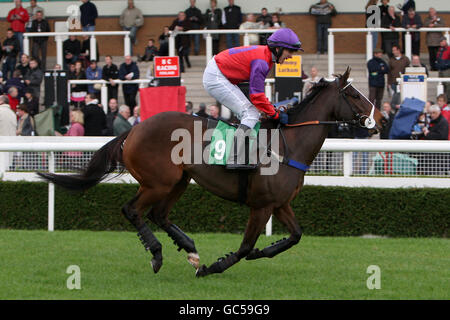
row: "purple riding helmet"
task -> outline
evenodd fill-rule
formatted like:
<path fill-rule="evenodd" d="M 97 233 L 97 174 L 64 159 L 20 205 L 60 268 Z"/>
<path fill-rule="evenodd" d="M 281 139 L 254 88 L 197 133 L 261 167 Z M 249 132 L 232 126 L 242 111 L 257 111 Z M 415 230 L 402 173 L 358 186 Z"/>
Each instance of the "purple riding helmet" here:
<path fill-rule="evenodd" d="M 282 54 L 284 49 L 297 50 L 305 51 L 301 47 L 301 43 L 295 32 L 288 28 L 282 28 L 273 33 L 267 40 L 267 44 L 272 52 L 276 58 L 276 62 L 279 63 L 279 59 Z M 276 48 L 281 48 L 277 52 Z"/>

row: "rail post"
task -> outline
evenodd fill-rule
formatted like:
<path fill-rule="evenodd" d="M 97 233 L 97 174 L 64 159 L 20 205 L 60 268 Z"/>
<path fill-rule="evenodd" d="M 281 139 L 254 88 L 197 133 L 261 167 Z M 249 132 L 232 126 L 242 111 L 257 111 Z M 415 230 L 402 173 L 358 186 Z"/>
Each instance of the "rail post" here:
<path fill-rule="evenodd" d="M 334 34 L 331 32 L 329 32 L 328 37 L 328 76 L 331 77 L 333 76 L 334 72 Z"/>
<path fill-rule="evenodd" d="M 53 183 L 49 183 L 48 186 L 48 231 L 52 232 L 53 230 L 54 232 L 54 224 L 55 202 L 55 187 Z M 48 157 L 48 165 L 49 173 L 54 173 L 55 171 L 55 164 L 54 151 L 53 153 L 52 151 L 47 153 Z"/>

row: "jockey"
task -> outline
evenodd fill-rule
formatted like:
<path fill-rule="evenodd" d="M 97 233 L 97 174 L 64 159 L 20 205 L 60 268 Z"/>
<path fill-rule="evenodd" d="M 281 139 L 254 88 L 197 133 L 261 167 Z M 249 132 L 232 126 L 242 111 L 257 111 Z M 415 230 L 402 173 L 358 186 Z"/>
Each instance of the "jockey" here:
<path fill-rule="evenodd" d="M 252 169 L 256 166 L 243 163 L 238 164 L 238 155 L 243 155 L 249 147 L 244 144 L 244 139 L 237 139 L 238 135 L 246 132 L 254 127 L 259 120 L 260 112 L 264 113 L 270 118 L 277 120 L 282 124 L 286 124 L 288 120 L 287 114 L 279 111 L 271 104 L 265 95 L 265 80 L 274 62 L 281 64 L 298 50 L 303 51 L 298 37 L 290 28 L 283 28 L 278 30 L 269 37 L 266 45 L 255 45 L 232 48 L 221 52 L 210 60 L 204 72 L 203 79 L 203 85 L 207 92 L 218 101 L 237 115 L 241 122 L 234 138 L 234 155 L 233 162 L 227 164 L 226 169 Z M 250 102 L 237 85 L 242 82 L 249 82 Z"/>

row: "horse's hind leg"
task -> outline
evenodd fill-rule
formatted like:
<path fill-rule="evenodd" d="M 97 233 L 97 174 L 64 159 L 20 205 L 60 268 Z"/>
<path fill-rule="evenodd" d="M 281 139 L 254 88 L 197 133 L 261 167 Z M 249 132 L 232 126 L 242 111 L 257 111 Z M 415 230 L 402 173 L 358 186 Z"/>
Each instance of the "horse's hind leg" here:
<path fill-rule="evenodd" d="M 289 204 L 285 206 L 278 209 L 274 211 L 276 218 L 286 226 L 290 233 L 290 237 L 288 239 L 284 238 L 261 250 L 256 248 L 251 251 L 249 255 L 245 259 L 250 260 L 266 257 L 271 258 L 280 253 L 287 250 L 300 241 L 302 233 L 301 229 L 296 219 L 293 211 Z"/>
<path fill-rule="evenodd" d="M 213 263 L 209 268 L 204 265 L 197 270 L 196 276 L 199 277 L 214 273 L 221 273 L 245 257 L 251 252 L 259 236 L 267 222 L 272 212 L 272 208 L 263 208 L 259 209 L 251 209 L 250 217 L 245 231 L 244 238 L 239 249 L 236 253 L 231 252 L 230 254 L 223 258 L 219 258 L 217 262 Z"/>
<path fill-rule="evenodd" d="M 198 270 L 199 264 L 199 256 L 195 247 L 194 241 L 189 237 L 177 226 L 168 220 L 168 215 L 172 207 L 185 191 L 189 184 L 190 178 L 188 175 L 184 174 L 182 178 L 175 186 L 166 198 L 154 205 L 147 215 L 149 219 L 163 229 L 173 239 L 175 244 L 179 247 L 178 250 L 184 249 L 188 254 L 188 262 Z"/>
<path fill-rule="evenodd" d="M 133 224 L 138 231 L 138 235 L 146 250 L 150 250 L 153 256 L 151 263 L 153 270 L 156 274 L 162 266 L 162 248 L 161 244 L 153 234 L 150 229 L 143 220 L 141 215 L 136 208 L 136 203 L 142 194 L 140 193 L 130 201 L 122 207 L 122 212 L 127 219 Z"/>

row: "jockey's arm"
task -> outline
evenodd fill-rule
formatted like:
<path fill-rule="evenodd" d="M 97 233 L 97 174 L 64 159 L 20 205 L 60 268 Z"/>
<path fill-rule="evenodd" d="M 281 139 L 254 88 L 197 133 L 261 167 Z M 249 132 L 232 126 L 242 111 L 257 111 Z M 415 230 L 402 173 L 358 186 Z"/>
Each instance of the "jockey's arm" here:
<path fill-rule="evenodd" d="M 267 75 L 269 71 L 269 67 L 266 61 L 259 59 L 251 61 L 251 69 L 249 83 L 250 98 L 253 105 L 259 110 L 265 113 L 269 116 L 275 119 L 279 117 L 274 106 L 270 103 L 265 94 L 265 80 Z"/>

